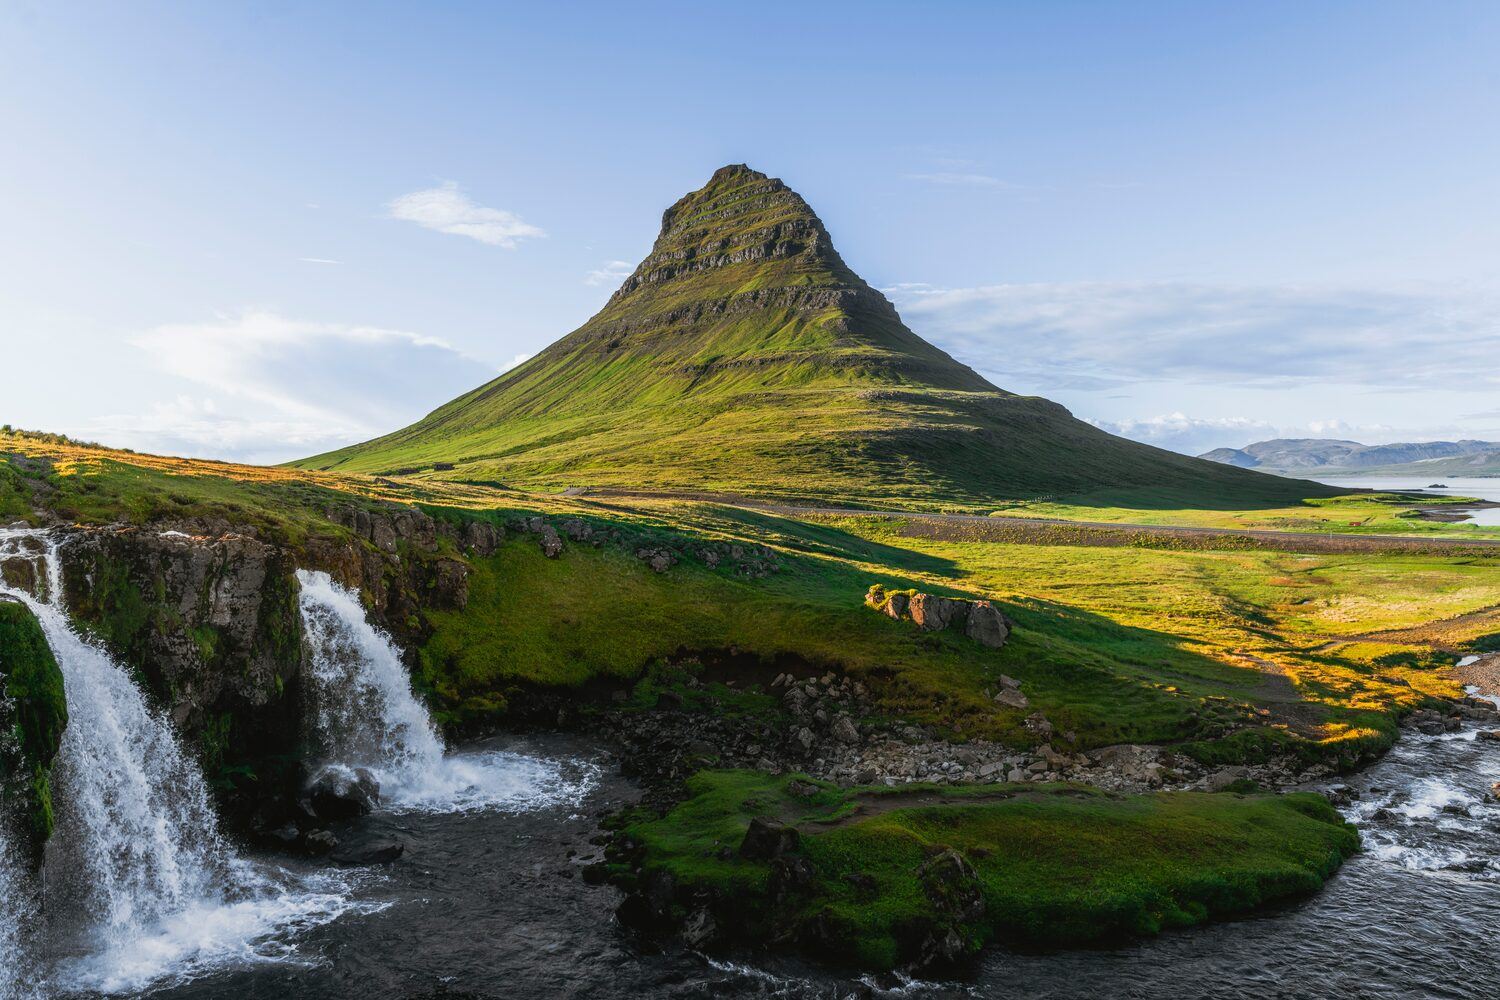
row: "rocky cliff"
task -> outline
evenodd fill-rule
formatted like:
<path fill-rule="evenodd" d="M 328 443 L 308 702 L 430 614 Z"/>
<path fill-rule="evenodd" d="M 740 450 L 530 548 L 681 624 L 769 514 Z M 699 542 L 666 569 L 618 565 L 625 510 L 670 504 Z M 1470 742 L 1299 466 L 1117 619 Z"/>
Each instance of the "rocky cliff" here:
<path fill-rule="evenodd" d="M 19 828 L 16 832 L 35 862 L 54 826 L 49 774 L 68 718 L 62 677 L 39 623 L 24 605 L 0 599 L 0 798 L 7 806 L 6 813 Z"/>

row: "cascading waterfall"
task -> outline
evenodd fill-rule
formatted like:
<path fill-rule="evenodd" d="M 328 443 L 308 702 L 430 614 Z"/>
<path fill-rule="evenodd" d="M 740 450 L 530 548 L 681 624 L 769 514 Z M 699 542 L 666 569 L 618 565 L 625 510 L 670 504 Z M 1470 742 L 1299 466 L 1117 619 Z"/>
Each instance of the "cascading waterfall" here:
<path fill-rule="evenodd" d="M 447 755 L 426 710 L 412 693 L 409 675 L 392 640 L 369 623 L 357 595 L 323 572 L 298 570 L 301 615 L 312 650 L 311 692 L 315 707 L 315 733 L 327 766 L 370 769 L 380 781 L 382 803 L 397 810 L 447 812 L 486 809 L 519 810 L 578 800 L 592 780 L 592 768 L 577 768 L 571 777 L 559 763 L 499 750 Z"/>
<path fill-rule="evenodd" d="M 193 975 L 222 963 L 286 959 L 291 951 L 281 932 L 323 923 L 348 909 L 347 892 L 332 881 L 313 882 L 244 861 L 222 839 L 204 778 L 180 744 L 166 719 L 151 709 L 127 670 L 71 626 L 62 605 L 62 578 L 56 540 L 35 529 L 0 529 L 0 557 L 30 559 L 38 571 L 40 596 L 0 583 L 0 593 L 25 603 L 36 616 L 63 673 L 69 719 L 52 772 L 56 825 L 43 862 L 42 918 L 31 912 L 22 921 L 41 925 L 47 982 L 55 991 L 131 991 L 173 975 Z"/>
<path fill-rule="evenodd" d="M 36 975 L 33 963 L 33 948 L 29 939 L 36 922 L 39 908 L 31 878 L 21 862 L 22 852 L 4 803 L 0 803 L 0 1000 L 29 1000 L 40 995 L 34 985 Z"/>

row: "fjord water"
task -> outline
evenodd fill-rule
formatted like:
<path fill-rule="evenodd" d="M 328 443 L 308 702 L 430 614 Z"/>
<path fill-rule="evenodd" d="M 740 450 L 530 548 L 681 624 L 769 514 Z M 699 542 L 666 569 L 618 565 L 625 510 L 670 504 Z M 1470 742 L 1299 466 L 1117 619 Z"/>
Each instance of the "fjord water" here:
<path fill-rule="evenodd" d="M 324 767 L 370 770 L 379 781 L 382 805 L 397 811 L 457 812 L 488 809 L 511 810 L 575 800 L 582 792 L 576 767 L 570 775 L 554 761 L 496 749 L 448 755 L 424 706 L 413 695 L 408 671 L 391 639 L 368 622 L 357 593 L 334 582 L 327 573 L 301 570 L 299 603 L 312 654 L 311 673 L 316 738 Z"/>
<path fill-rule="evenodd" d="M 1343 486 L 1386 491 L 1415 492 L 1446 497 L 1464 497 L 1500 503 L 1500 478 L 1448 478 L 1437 476 L 1433 478 L 1399 477 L 1342 477 L 1320 478 L 1321 482 L 1335 486 Z M 1500 526 L 1500 507 L 1469 511 L 1465 523 L 1490 526 Z M 1443 488 L 1433 489 L 1434 484 L 1441 484 Z"/>

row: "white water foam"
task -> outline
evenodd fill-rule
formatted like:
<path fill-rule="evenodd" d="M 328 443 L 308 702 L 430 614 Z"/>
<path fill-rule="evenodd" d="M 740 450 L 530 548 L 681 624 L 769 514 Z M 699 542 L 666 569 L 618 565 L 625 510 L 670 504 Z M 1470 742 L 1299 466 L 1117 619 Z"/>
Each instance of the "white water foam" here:
<path fill-rule="evenodd" d="M 312 691 L 315 707 L 316 737 L 328 765 L 367 768 L 380 780 L 382 805 L 395 811 L 456 812 L 483 810 L 522 811 L 579 801 L 593 782 L 597 770 L 588 765 L 568 772 L 557 762 L 505 751 L 479 751 L 448 755 L 424 706 L 413 696 L 409 674 L 392 639 L 369 623 L 356 593 L 333 581 L 326 572 L 299 570 L 300 604 L 305 630 L 312 648 Z"/>
<path fill-rule="evenodd" d="M 52 774 L 56 828 L 48 844 L 43 869 L 43 910 L 21 918 L 39 930 L 51 966 L 40 973 L 42 992 L 134 992 L 173 981 L 185 981 L 225 965 L 294 959 L 298 934 L 351 909 L 349 886 L 329 880 L 309 880 L 240 859 L 221 837 L 203 776 L 181 747 L 167 720 L 150 708 L 128 671 L 72 627 L 63 609 L 61 567 L 55 540 L 34 529 L 0 529 L 0 559 L 31 560 L 41 582 L 40 596 L 0 584 L 0 593 L 26 604 L 39 621 L 63 674 L 69 718 Z"/>

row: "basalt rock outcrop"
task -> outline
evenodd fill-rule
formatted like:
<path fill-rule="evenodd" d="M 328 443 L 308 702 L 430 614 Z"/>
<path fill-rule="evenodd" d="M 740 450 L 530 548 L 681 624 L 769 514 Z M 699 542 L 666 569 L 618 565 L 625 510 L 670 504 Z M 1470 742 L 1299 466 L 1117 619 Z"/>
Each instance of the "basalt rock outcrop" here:
<path fill-rule="evenodd" d="M 864 600 L 868 606 L 894 619 L 911 621 L 924 631 L 938 631 L 954 628 L 980 644 L 992 648 L 1004 646 L 1014 626 L 1013 622 L 988 601 L 959 599 L 921 593 L 912 590 L 888 591 L 880 583 L 871 587 Z"/>
<path fill-rule="evenodd" d="M 61 673 L 39 624 L 26 606 L 0 598 L 0 800 L 6 805 L 0 816 L 10 819 L 33 864 L 38 863 L 54 824 L 50 781 L 52 764 L 58 751 L 68 716 Z"/>

